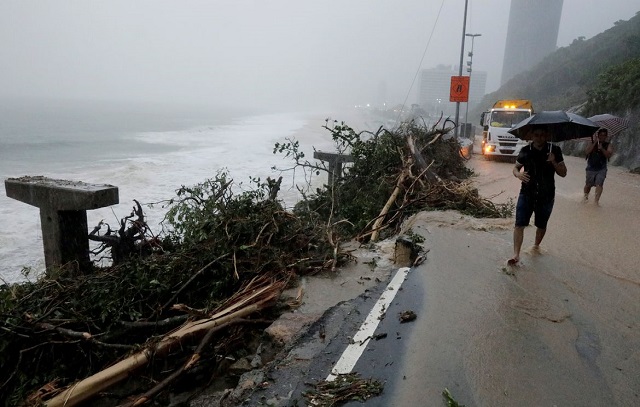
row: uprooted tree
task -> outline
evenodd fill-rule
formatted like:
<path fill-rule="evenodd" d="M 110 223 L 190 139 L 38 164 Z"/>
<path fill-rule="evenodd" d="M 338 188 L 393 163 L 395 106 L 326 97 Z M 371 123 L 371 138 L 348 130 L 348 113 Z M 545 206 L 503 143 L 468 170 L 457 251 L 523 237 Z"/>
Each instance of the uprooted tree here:
<path fill-rule="evenodd" d="M 95 272 L 69 275 L 62 270 L 34 281 L 0 287 L 0 404 L 59 405 L 73 406 L 98 396 L 113 404 L 140 405 L 166 394 L 166 390 L 206 384 L 211 378 L 224 373 L 225 361 L 243 356 L 247 351 L 240 343 L 247 342 L 283 309 L 275 305 L 283 289 L 300 275 L 335 269 L 352 258 L 341 249 L 341 242 L 356 238 L 363 242 L 394 234 L 404 218 L 424 209 L 454 209 L 479 216 L 506 216 L 511 208 L 495 205 L 479 196 L 466 179 L 470 175 L 459 152 L 459 143 L 449 137 L 450 128 L 426 128 L 411 121 L 395 131 L 357 132 L 343 123 L 324 126 L 331 134 L 338 151 L 352 155 L 354 162 L 331 186 L 301 189 L 302 197 L 293 210 L 287 210 L 277 198 L 281 180 L 252 178 L 251 187 L 240 193 L 225 170 L 198 185 L 178 189 L 176 197 L 165 203 L 167 232 L 157 236 L 149 233 L 139 202 L 118 228 L 99 235 L 101 225 L 92 231 L 92 239 L 103 243 L 114 261 L 110 267 L 96 267 Z M 293 169 L 303 169 L 313 175 L 328 168 L 305 160 L 295 139 L 275 146 L 275 150 L 293 159 Z M 111 391 L 112 386 L 127 381 L 127 391 Z"/>
<path fill-rule="evenodd" d="M 141 204 L 135 199 L 135 205 L 130 215 L 120 220 L 120 227 L 116 230 L 111 229 L 110 225 L 106 224 L 104 221 L 100 221 L 88 235 L 90 241 L 100 242 L 100 246 L 91 252 L 95 256 L 100 255 L 107 250 L 114 265 L 119 264 L 132 256 L 139 256 L 149 255 L 154 249 L 161 249 L 158 239 L 151 233 L 150 229 L 145 220 L 145 216 Z M 99 233 L 103 226 L 106 226 L 106 232 L 102 235 Z"/>
<path fill-rule="evenodd" d="M 294 209 L 295 214 L 311 214 L 332 224 L 342 235 L 362 241 L 377 240 L 380 235 L 387 236 L 397 232 L 402 221 L 411 215 L 423 210 L 435 210 L 454 209 L 476 217 L 501 217 L 510 215 L 512 204 L 497 205 L 479 195 L 477 190 L 468 179 L 472 172 L 467 168 L 458 141 L 450 135 L 452 127 L 445 127 L 452 122 L 446 120 L 429 128 L 414 121 L 403 123 L 395 132 L 381 128 L 376 132 L 358 132 L 344 123 L 326 121 L 324 128 L 331 132 L 337 151 L 351 155 L 353 163 L 336 183 L 312 190 L 302 191 L 303 198 Z M 303 170 L 308 180 L 320 170 L 328 171 L 327 167 L 307 160 L 294 139 L 276 145 L 274 151 L 283 153 L 294 161 L 293 169 Z"/>

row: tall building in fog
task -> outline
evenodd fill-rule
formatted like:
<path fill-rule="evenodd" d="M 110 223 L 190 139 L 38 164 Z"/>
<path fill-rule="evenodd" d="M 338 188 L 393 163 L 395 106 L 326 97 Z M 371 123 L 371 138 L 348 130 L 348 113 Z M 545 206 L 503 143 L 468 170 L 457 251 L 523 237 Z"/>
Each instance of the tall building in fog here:
<path fill-rule="evenodd" d="M 430 114 L 439 115 L 441 111 L 446 116 L 454 116 L 457 103 L 449 102 L 450 94 L 450 90 L 451 76 L 458 76 L 458 70 L 457 66 L 447 65 L 439 65 L 435 68 L 427 69 L 423 69 L 421 73 L 418 94 L 418 103 L 424 110 Z M 478 104 L 485 94 L 486 86 L 487 73 L 484 71 L 473 70 L 470 81 L 469 98 L 469 106 L 471 109 Z"/>
<path fill-rule="evenodd" d="M 485 95 L 486 91 L 487 73 L 486 71 L 480 71 L 474 69 L 471 76 L 470 80 L 469 99 L 469 108 L 472 109 L 478 104 Z"/>
<path fill-rule="evenodd" d="M 502 72 L 501 85 L 518 74 L 531 68 L 556 49 L 559 27 L 563 4 L 563 0 L 511 0 L 506 44 Z"/>

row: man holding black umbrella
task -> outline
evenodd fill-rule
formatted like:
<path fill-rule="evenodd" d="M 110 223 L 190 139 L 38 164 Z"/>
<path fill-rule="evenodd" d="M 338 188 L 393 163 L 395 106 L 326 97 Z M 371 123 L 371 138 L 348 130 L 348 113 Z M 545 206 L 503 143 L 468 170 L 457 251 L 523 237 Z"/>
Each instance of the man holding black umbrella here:
<path fill-rule="evenodd" d="M 527 136 L 532 142 L 521 149 L 513 169 L 513 175 L 522 182 L 516 208 L 516 217 L 514 231 L 514 256 L 508 260 L 508 265 L 516 265 L 520 260 L 520 253 L 524 236 L 524 228 L 528 226 L 532 215 L 535 214 L 534 222 L 536 230 L 534 249 L 539 251 L 539 246 L 545 235 L 549 218 L 553 208 L 555 197 L 555 175 L 566 177 L 567 170 L 560 147 L 550 143 L 552 135 L 548 127 L 543 125 L 531 125 Z"/>

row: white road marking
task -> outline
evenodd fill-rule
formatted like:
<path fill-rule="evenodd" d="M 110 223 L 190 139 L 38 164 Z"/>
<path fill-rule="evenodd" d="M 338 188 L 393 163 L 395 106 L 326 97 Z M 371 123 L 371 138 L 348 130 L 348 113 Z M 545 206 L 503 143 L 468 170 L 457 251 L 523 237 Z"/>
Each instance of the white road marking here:
<path fill-rule="evenodd" d="M 353 342 L 349 344 L 326 379 L 328 381 L 332 381 L 340 374 L 349 374 L 362 354 L 380 322 L 381 317 L 385 313 L 409 272 L 411 268 L 405 267 L 398 270 L 382 294 L 353 338 Z"/>

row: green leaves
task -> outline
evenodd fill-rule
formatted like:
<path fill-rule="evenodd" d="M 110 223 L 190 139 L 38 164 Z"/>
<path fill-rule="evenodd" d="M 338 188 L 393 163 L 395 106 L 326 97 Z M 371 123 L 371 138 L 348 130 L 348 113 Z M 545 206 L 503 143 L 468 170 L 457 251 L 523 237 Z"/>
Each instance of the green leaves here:
<path fill-rule="evenodd" d="M 172 200 L 165 217 L 172 229 L 171 237 L 174 241 L 192 244 L 199 242 L 207 238 L 209 231 L 214 227 L 213 223 L 217 216 L 225 212 L 227 203 L 233 198 L 231 187 L 233 180 L 229 178 L 227 170 L 220 170 L 213 179 L 208 179 L 201 183 L 191 187 L 183 186 L 176 191 L 177 198 Z"/>
<path fill-rule="evenodd" d="M 291 158 L 297 161 L 305 157 L 304 152 L 300 151 L 299 146 L 299 141 L 295 140 L 289 140 L 284 143 L 275 143 L 273 151 L 274 154 L 279 153 L 279 154 L 284 153 L 286 158 Z"/>
<path fill-rule="evenodd" d="M 606 112 L 614 113 L 619 112 L 623 112 L 627 109 L 636 107 L 640 105 L 640 58 L 634 58 L 623 63 L 612 67 L 598 76 L 598 80 L 596 84 L 591 90 L 587 91 L 588 99 L 585 109 L 585 115 L 589 116 L 595 114 Z"/>
<path fill-rule="evenodd" d="M 453 397 L 450 392 L 446 387 L 442 393 L 447 407 L 466 407 L 463 405 L 458 403 Z"/>

